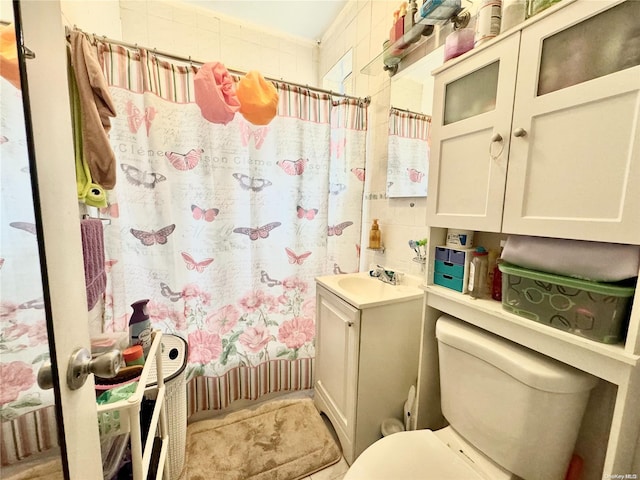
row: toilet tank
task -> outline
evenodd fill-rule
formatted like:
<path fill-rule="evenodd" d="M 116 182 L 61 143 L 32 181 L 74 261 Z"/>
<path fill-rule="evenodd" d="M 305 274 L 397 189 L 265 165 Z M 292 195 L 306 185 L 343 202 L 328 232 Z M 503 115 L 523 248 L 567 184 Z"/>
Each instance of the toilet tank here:
<path fill-rule="evenodd" d="M 443 415 L 454 429 L 471 444 L 505 469 L 527 480 L 564 480 L 590 393 L 597 382 L 597 378 L 449 316 L 441 316 L 436 323 L 436 336 L 438 341 L 442 408 Z"/>

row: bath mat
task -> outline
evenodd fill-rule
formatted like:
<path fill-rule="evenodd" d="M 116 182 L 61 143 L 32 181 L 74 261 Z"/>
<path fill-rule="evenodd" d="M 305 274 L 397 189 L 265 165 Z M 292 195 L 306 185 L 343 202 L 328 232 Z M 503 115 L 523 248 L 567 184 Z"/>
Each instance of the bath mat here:
<path fill-rule="evenodd" d="M 221 419 L 211 419 L 193 423 L 188 426 L 187 433 L 186 480 L 293 480 L 306 477 L 339 461 L 341 457 L 341 451 L 322 420 L 311 399 L 271 401 L 252 410 L 244 410 L 232 413 Z"/>

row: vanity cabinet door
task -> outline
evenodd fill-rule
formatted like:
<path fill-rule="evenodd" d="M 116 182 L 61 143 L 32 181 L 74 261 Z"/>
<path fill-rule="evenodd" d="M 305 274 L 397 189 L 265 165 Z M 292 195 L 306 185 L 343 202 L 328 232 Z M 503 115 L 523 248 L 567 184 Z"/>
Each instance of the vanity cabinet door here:
<path fill-rule="evenodd" d="M 522 30 L 516 88 L 503 223 L 503 232 L 621 243 L 640 244 L 640 100 L 640 1 L 576 2 Z"/>
<path fill-rule="evenodd" d="M 502 215 L 510 137 L 511 124 L 520 32 L 516 32 L 460 61 L 436 76 L 435 81 L 432 140 L 427 207 L 428 224 L 433 226 L 499 232 L 502 224 Z"/>
<path fill-rule="evenodd" d="M 360 311 L 317 285 L 316 347 L 315 402 L 330 418 L 343 447 L 343 454 L 348 463 L 353 462 L 353 447 L 355 435 L 355 429 L 360 329 Z"/>

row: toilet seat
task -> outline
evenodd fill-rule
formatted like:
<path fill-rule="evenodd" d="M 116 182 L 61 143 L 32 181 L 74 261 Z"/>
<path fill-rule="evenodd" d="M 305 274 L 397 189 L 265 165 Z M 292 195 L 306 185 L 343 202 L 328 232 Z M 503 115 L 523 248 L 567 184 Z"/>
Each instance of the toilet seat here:
<path fill-rule="evenodd" d="M 376 442 L 365 450 L 352 465 L 343 480 L 432 480 L 436 478 L 440 480 L 487 480 L 476 471 L 438 438 L 431 430 L 416 430 L 389 435 Z"/>

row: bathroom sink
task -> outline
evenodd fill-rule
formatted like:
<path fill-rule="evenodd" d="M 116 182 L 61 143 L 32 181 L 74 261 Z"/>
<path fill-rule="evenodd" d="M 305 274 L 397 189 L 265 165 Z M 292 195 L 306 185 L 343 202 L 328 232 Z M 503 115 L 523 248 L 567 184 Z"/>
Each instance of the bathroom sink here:
<path fill-rule="evenodd" d="M 359 273 L 325 276 L 316 278 L 317 282 L 357 308 L 364 308 L 399 302 L 417 298 L 422 296 L 423 292 L 419 287 L 420 279 L 405 274 L 402 285 L 393 285 L 385 283 L 378 279 L 370 277 L 367 271 Z"/>

